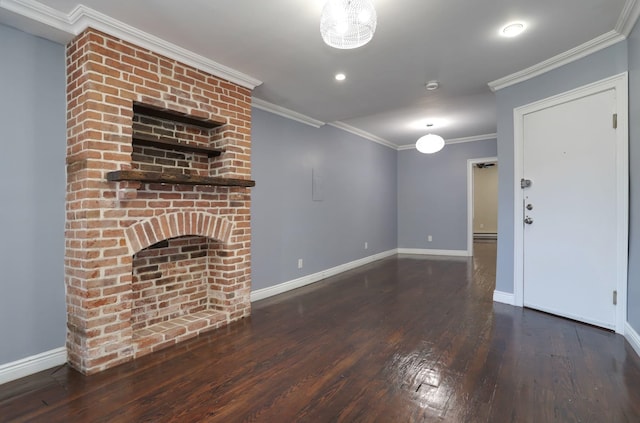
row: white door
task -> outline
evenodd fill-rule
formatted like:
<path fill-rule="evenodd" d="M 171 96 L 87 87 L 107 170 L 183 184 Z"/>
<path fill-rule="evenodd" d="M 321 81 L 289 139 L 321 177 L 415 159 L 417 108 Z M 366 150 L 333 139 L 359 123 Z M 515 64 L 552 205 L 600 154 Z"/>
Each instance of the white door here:
<path fill-rule="evenodd" d="M 526 306 L 610 329 L 616 328 L 616 307 L 613 299 L 617 284 L 618 224 L 617 202 L 616 131 L 613 126 L 613 116 L 616 112 L 616 89 L 609 89 L 523 115 L 523 177 L 531 181 L 531 186 L 523 189 L 523 220 L 531 223 L 523 223 L 523 301 Z"/>

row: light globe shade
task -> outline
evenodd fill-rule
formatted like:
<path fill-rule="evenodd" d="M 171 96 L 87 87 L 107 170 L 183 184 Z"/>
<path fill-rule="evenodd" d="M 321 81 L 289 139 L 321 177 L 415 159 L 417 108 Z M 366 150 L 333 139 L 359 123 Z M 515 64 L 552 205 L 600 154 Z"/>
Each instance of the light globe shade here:
<path fill-rule="evenodd" d="M 360 47 L 368 43 L 372 38 L 376 29 L 377 19 L 376 11 L 370 0 L 328 0 L 323 9 L 320 22 L 320 29 L 321 35 L 325 43 L 332 47 L 340 49 L 351 49 Z"/>
<path fill-rule="evenodd" d="M 416 143 L 416 149 L 420 152 L 426 154 L 431 154 L 435 153 L 439 151 L 444 147 L 445 143 L 444 139 L 440 136 L 433 134 L 428 134 L 418 139 Z"/>

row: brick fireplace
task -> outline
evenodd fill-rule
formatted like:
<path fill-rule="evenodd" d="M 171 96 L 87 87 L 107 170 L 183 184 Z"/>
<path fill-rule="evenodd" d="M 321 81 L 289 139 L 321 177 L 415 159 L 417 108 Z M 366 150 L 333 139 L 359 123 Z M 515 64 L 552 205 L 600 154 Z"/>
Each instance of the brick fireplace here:
<path fill-rule="evenodd" d="M 70 364 L 80 371 L 90 375 L 250 315 L 250 186 L 250 149 L 250 90 L 92 29 L 87 29 L 67 46 L 67 166 L 65 279 L 67 294 L 67 347 Z"/>

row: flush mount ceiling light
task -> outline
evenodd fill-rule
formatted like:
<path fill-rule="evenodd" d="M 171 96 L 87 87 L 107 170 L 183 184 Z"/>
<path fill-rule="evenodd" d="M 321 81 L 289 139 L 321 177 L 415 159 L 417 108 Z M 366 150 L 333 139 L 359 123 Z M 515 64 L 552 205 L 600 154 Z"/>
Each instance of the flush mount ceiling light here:
<path fill-rule="evenodd" d="M 433 134 L 427 134 L 417 140 L 416 145 L 416 149 L 420 152 L 426 154 L 432 154 L 442 150 L 445 144 L 444 140 L 441 136 Z"/>
<path fill-rule="evenodd" d="M 521 34 L 526 28 L 525 23 L 521 22 L 513 22 L 504 26 L 499 32 L 501 36 L 508 37 L 515 37 Z"/>
<path fill-rule="evenodd" d="M 346 75 L 342 73 L 339 73 L 335 75 L 335 79 L 338 81 L 344 81 L 346 79 Z"/>
<path fill-rule="evenodd" d="M 434 91 L 438 89 L 440 86 L 440 85 L 439 81 L 435 80 L 431 80 L 433 81 L 428 81 L 425 85 L 426 90 L 430 91 Z"/>
<path fill-rule="evenodd" d="M 340 49 L 350 49 L 357 48 L 366 44 L 372 39 L 376 28 L 377 20 L 376 12 L 370 0 L 328 0 L 323 9 L 320 22 L 320 31 L 323 39 L 326 44 L 332 47 Z"/>

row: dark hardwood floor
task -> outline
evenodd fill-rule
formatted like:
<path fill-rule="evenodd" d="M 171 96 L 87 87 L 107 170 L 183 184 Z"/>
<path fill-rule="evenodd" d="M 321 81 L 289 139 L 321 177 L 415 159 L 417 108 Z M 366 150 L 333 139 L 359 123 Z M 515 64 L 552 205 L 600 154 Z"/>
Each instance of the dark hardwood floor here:
<path fill-rule="evenodd" d="M 530 310 L 492 303 L 495 274 L 495 242 L 476 243 L 476 259 L 403 256 L 388 258 L 289 293 L 255 303 L 252 318 L 89 378 L 63 366 L 0 386 L 0 422 L 10 422 L 422 422 L 640 422 L 640 361 L 623 337 L 613 333 Z"/>

